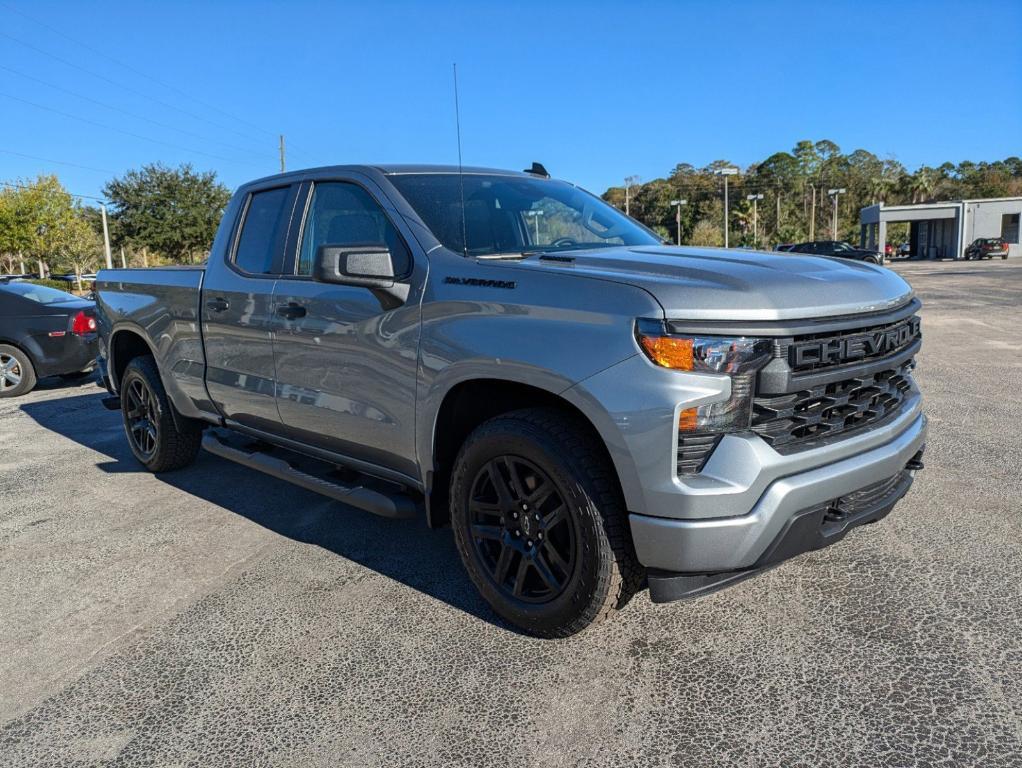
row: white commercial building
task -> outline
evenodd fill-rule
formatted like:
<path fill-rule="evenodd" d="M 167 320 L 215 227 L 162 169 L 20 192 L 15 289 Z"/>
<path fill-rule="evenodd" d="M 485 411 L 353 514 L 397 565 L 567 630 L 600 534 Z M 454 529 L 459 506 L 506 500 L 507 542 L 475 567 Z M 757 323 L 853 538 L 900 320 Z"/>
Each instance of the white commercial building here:
<path fill-rule="evenodd" d="M 960 259 L 968 245 L 978 238 L 1002 237 L 1009 245 L 1009 257 L 1022 256 L 1020 245 L 1020 219 L 1022 215 L 1022 197 L 963 200 L 911 205 L 886 206 L 882 203 L 860 209 L 861 246 L 881 251 L 887 241 L 887 223 L 910 223 L 909 248 L 913 259 Z"/>

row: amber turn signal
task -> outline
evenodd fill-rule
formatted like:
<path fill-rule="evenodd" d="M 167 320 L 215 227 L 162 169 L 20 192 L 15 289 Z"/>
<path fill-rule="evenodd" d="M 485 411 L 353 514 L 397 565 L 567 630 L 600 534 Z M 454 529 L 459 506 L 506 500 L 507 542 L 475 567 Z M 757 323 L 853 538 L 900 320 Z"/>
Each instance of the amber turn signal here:
<path fill-rule="evenodd" d="M 693 370 L 693 338 L 639 335 L 639 340 L 642 347 L 653 362 L 660 366 L 672 369 L 689 371 Z"/>

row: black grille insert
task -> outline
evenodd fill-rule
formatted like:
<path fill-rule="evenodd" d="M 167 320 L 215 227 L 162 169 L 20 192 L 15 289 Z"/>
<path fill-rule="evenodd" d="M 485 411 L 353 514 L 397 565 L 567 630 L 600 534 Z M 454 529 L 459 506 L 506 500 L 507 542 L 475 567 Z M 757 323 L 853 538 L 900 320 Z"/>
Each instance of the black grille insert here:
<path fill-rule="evenodd" d="M 910 373 L 915 361 L 909 360 L 898 367 L 874 372 L 811 387 L 796 392 L 773 396 L 759 396 L 754 399 L 752 429 L 778 451 L 803 450 L 825 441 L 880 422 L 898 411 L 911 387 Z"/>

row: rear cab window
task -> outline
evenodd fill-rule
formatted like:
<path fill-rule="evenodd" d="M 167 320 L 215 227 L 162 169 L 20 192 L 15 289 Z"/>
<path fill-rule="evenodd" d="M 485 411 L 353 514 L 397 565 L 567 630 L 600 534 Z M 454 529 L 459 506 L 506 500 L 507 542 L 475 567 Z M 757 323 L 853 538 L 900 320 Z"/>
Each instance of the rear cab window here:
<path fill-rule="evenodd" d="M 255 275 L 280 274 L 282 265 L 284 244 L 295 198 L 296 188 L 292 185 L 254 192 L 250 195 L 245 208 L 232 260 L 235 267 L 244 272 Z"/>

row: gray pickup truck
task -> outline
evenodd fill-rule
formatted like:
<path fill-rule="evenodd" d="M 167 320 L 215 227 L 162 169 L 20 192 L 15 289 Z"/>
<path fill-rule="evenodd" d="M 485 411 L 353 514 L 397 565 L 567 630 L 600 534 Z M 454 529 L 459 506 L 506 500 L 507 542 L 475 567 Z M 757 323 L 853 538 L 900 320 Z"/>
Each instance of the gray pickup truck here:
<path fill-rule="evenodd" d="M 154 473 L 178 469 L 192 462 L 201 448 L 374 513 L 398 518 L 423 513 L 429 526 L 450 525 L 469 577 L 497 613 L 528 633 L 567 636 L 612 613 L 646 585 L 655 603 L 700 595 L 762 571 L 792 556 L 834 543 L 855 526 L 881 519 L 906 492 L 921 464 L 927 426 L 912 372 L 921 341 L 917 298 L 900 276 L 880 266 L 805 255 L 674 247 L 598 198 L 533 166 L 526 172 L 435 166 L 340 166 L 283 174 L 246 184 L 231 198 L 205 267 L 102 271 L 97 282 L 102 372 L 135 457 Z"/>

